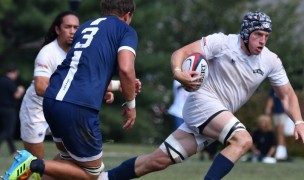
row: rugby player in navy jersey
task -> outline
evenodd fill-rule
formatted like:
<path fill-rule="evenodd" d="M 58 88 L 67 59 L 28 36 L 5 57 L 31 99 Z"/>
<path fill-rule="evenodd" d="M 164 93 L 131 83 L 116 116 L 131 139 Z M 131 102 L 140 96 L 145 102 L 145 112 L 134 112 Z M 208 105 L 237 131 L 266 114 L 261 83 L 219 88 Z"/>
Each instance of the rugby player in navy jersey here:
<path fill-rule="evenodd" d="M 24 178 L 34 172 L 44 175 L 43 179 L 97 179 L 104 168 L 102 160 L 102 134 L 99 125 L 99 112 L 102 106 L 103 99 L 109 85 L 114 86 L 110 82 L 113 75 L 118 72 L 121 90 L 125 98 L 126 102 L 123 108 L 124 122 L 123 128 L 128 129 L 133 127 L 136 116 L 135 102 L 136 90 L 136 80 L 134 64 L 138 39 L 136 32 L 130 25 L 135 8 L 135 0 L 101 0 L 101 8 L 102 16 L 97 19 L 88 21 L 82 24 L 75 34 L 72 46 L 65 59 L 50 78 L 50 82 L 44 96 L 43 105 L 44 114 L 51 130 L 53 138 L 60 153 L 61 160 L 45 160 L 37 158 L 33 156 L 25 150 L 20 151 L 13 165 L 5 174 L 4 178 L 11 179 Z"/>

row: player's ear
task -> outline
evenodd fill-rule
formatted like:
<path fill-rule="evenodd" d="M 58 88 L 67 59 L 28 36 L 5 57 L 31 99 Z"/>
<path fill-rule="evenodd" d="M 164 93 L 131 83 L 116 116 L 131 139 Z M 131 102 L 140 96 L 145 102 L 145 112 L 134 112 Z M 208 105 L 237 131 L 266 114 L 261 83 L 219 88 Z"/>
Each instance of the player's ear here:
<path fill-rule="evenodd" d="M 123 21 L 124 21 L 128 24 L 130 24 L 132 19 L 133 14 L 132 16 L 131 12 L 126 13 L 123 17 Z"/>
<path fill-rule="evenodd" d="M 60 32 L 60 30 L 58 26 L 57 26 L 55 26 L 55 31 L 58 36 Z"/>

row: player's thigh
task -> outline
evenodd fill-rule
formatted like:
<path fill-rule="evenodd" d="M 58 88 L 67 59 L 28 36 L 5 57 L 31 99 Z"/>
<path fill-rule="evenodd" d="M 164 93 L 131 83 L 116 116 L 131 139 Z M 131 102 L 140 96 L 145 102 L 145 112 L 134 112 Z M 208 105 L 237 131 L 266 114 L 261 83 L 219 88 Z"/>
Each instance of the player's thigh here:
<path fill-rule="evenodd" d="M 208 123 L 204 128 L 202 132 L 201 132 L 202 134 L 212 138 L 215 139 L 219 139 L 219 136 L 223 129 L 224 129 L 225 125 L 229 123 L 229 122 L 234 116 L 231 112 L 227 111 L 224 111 L 222 112 L 216 116 L 210 121 Z"/>
<path fill-rule="evenodd" d="M 228 140 L 231 144 L 232 141 L 246 144 L 250 142 L 251 142 L 251 137 L 249 133 L 246 129 L 245 127 L 231 112 L 227 111 L 223 111 L 216 116 L 210 121 L 208 123 L 204 128 L 201 133 L 206 136 L 210 137 L 217 140 L 223 144 L 227 144 Z"/>
<path fill-rule="evenodd" d="M 44 113 L 47 121 L 52 131 L 53 139 L 56 143 L 63 143 L 65 148 L 73 159 L 80 161 L 92 161 L 98 159 L 102 156 L 102 136 L 101 131 L 99 125 L 99 115 L 97 110 L 92 109 L 85 107 L 69 103 L 58 101 L 52 99 L 44 98 Z"/>
<path fill-rule="evenodd" d="M 58 142 L 55 143 L 58 150 L 60 151 L 61 155 L 58 154 L 54 159 L 61 161 L 70 161 L 75 164 L 76 164 L 81 167 L 86 167 L 90 168 L 91 167 L 96 168 L 102 166 L 103 166 L 102 159 L 101 157 L 97 159 L 89 161 L 77 161 L 77 160 L 70 158 L 69 160 L 68 158 L 63 160 L 62 158 L 62 154 L 66 154 L 66 156 L 68 152 L 67 151 L 65 147 L 62 143 Z M 103 167 L 102 168 L 103 170 Z"/>
<path fill-rule="evenodd" d="M 196 137 L 192 135 L 194 134 L 189 134 L 189 133 L 179 129 L 178 129 L 171 134 L 174 136 L 174 137 L 181 145 L 187 153 L 188 157 L 189 157 L 196 153 L 197 151 L 197 143 L 195 138 Z"/>

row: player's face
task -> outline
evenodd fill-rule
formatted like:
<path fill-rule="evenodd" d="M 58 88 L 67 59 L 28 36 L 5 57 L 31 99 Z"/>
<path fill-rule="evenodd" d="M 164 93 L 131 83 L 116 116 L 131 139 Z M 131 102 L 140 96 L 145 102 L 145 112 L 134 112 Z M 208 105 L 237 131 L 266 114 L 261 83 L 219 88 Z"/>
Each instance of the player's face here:
<path fill-rule="evenodd" d="M 268 32 L 260 30 L 256 30 L 251 33 L 249 39 L 249 45 L 248 45 L 251 55 L 256 55 L 260 54 L 263 49 L 265 46 L 267 41 L 270 34 L 270 32 Z"/>
<path fill-rule="evenodd" d="M 75 33 L 79 26 L 79 20 L 76 16 L 72 15 L 68 15 L 64 17 L 62 23 L 59 28 L 58 27 L 56 31 L 58 35 L 58 41 L 62 43 L 60 44 L 64 44 L 70 46 L 72 43 L 74 36 Z"/>

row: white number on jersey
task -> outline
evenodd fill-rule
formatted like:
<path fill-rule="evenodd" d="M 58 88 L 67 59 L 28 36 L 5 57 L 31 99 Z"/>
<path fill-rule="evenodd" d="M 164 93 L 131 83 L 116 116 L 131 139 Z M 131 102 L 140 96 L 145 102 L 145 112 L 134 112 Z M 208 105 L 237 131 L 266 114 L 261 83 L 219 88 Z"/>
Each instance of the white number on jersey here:
<path fill-rule="evenodd" d="M 91 43 L 95 34 L 96 34 L 99 29 L 98 27 L 88 27 L 84 29 L 81 33 L 84 34 L 82 38 L 83 39 L 85 39 L 85 42 L 83 43 L 77 42 L 74 48 L 84 48 L 88 47 Z M 97 25 L 102 21 L 106 19 L 107 18 L 99 18 L 97 19 L 90 24 L 91 25 Z"/>

